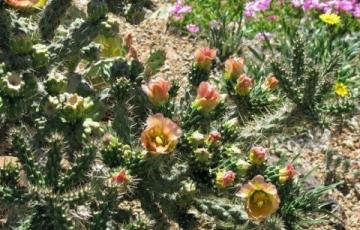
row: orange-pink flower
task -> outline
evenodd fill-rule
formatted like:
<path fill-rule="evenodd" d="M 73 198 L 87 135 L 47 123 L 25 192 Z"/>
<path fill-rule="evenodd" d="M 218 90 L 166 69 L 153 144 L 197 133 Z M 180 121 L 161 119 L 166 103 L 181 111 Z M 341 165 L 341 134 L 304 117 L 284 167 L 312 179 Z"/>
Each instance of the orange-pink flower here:
<path fill-rule="evenodd" d="M 129 179 L 127 175 L 125 170 L 121 169 L 123 170 L 120 170 L 119 172 L 112 176 L 112 181 L 118 184 L 122 184 L 125 185 L 129 183 Z"/>
<path fill-rule="evenodd" d="M 243 96 L 248 95 L 252 87 L 252 79 L 247 76 L 246 74 L 242 74 L 238 79 L 237 81 L 236 88 L 237 93 L 241 96 Z"/>
<path fill-rule="evenodd" d="M 255 146 L 251 148 L 249 155 L 249 159 L 250 163 L 257 165 L 259 165 L 266 161 L 268 157 L 268 153 L 266 149 L 262 147 L 258 146 Z"/>
<path fill-rule="evenodd" d="M 157 78 L 152 80 L 146 85 L 142 85 L 142 88 L 145 93 L 148 97 L 149 99 L 154 105 L 159 106 L 163 105 L 167 103 L 169 99 L 169 91 L 171 87 L 171 82 L 160 77 Z"/>
<path fill-rule="evenodd" d="M 233 184 L 234 181 L 236 177 L 236 175 L 233 171 L 229 170 L 227 171 L 223 170 L 225 171 L 221 171 L 216 174 L 216 180 L 215 178 L 216 185 L 220 188 L 225 188 Z"/>
<path fill-rule="evenodd" d="M 293 165 L 292 164 L 288 164 L 287 166 L 279 170 L 279 182 L 282 183 L 282 184 L 287 182 L 288 181 L 292 180 L 293 178 L 296 174 L 296 172 Z"/>
<path fill-rule="evenodd" d="M 241 197 L 245 202 L 245 209 L 248 215 L 249 219 L 256 220 L 263 220 L 267 218 L 271 215 L 276 212 L 279 207 L 280 201 L 277 191 L 276 187 L 270 183 L 266 183 L 263 176 L 257 175 L 251 180 L 246 184 L 242 186 L 240 190 L 236 194 L 236 196 Z"/>
<path fill-rule="evenodd" d="M 270 74 L 269 74 L 265 80 L 264 85 L 265 88 L 272 89 L 276 88 L 279 83 L 278 79 L 274 76 L 276 75 Z"/>
<path fill-rule="evenodd" d="M 209 83 L 207 82 L 201 82 L 198 88 L 197 94 L 197 98 L 195 100 L 192 104 L 193 108 L 194 108 L 206 114 L 207 114 L 217 107 L 217 106 L 220 102 L 220 96 L 219 92 Z"/>
<path fill-rule="evenodd" d="M 195 52 L 195 64 L 198 68 L 206 71 L 210 71 L 213 59 L 216 57 L 216 50 L 211 49 L 207 47 L 202 48 L 198 49 Z"/>
<path fill-rule="evenodd" d="M 155 156 L 158 155 L 162 155 L 171 153 L 176 147 L 178 140 L 182 133 L 181 129 L 173 121 L 168 118 L 164 118 L 163 114 L 158 113 L 151 116 L 147 119 L 146 126 L 145 130 L 141 133 L 141 141 L 144 148 L 149 151 L 149 153 Z"/>
<path fill-rule="evenodd" d="M 224 72 L 225 78 L 226 80 L 230 80 L 235 79 L 241 75 L 244 71 L 244 59 L 242 58 L 230 58 L 224 63 L 225 67 L 225 74 Z"/>
<path fill-rule="evenodd" d="M 19 9 L 26 8 L 28 8 L 36 6 L 36 5 L 41 3 L 42 4 L 38 6 L 40 6 L 44 5 L 43 1 L 37 0 L 5 0 L 5 4 L 6 3 L 11 6 Z"/>

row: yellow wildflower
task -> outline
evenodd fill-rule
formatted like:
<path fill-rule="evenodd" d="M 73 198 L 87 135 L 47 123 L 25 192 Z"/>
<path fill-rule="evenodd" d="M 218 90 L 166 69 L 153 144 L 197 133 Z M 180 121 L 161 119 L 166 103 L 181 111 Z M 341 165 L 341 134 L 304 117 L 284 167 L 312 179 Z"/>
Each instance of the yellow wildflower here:
<path fill-rule="evenodd" d="M 325 13 L 327 14 L 321 14 L 319 17 L 321 20 L 327 24 L 332 25 L 336 25 L 340 23 L 341 21 L 341 17 L 335 14 L 329 13 Z"/>
<path fill-rule="evenodd" d="M 337 95 L 341 97 L 344 97 L 348 95 L 349 93 L 348 87 L 343 83 L 339 82 L 337 82 L 334 87 L 334 90 L 336 94 Z"/>

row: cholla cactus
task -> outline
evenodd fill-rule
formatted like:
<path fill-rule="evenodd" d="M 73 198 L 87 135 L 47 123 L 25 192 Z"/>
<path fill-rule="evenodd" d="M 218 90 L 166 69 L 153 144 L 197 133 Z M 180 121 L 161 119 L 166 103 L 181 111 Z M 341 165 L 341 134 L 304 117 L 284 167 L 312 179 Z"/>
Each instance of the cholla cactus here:
<path fill-rule="evenodd" d="M 0 66 L 0 129 L 9 140 L 9 151 L 19 162 L 0 167 L 0 202 L 14 206 L 20 225 L 9 221 L 8 226 L 24 229 L 77 229 L 81 226 L 86 229 L 171 229 L 170 222 L 175 222 L 183 229 L 197 228 L 200 218 L 209 215 L 217 228 L 234 229 L 234 226 L 293 228 L 304 220 L 304 216 L 324 210 L 322 195 L 336 185 L 310 189 L 305 184 L 305 178 L 298 177 L 292 163 L 287 164 L 284 156 L 272 162 L 268 161 L 270 152 L 264 147 L 259 146 L 263 135 L 276 129 L 276 120 L 283 121 L 284 113 L 279 116 L 275 113 L 272 118 L 248 130 L 238 118 L 248 117 L 256 120 L 253 115 L 272 104 L 269 95 L 277 95 L 277 71 L 273 74 L 252 70 L 242 58 L 230 59 L 226 65 L 225 76 L 218 79 L 209 78 L 217 52 L 208 48 L 199 49 L 196 53 L 193 69 L 189 76 L 191 86 L 182 94 L 178 94 L 179 84 L 169 81 L 164 77 L 153 78 L 151 74 L 157 71 L 164 58 L 161 51 L 155 52 L 148 62 L 140 63 L 131 34 L 119 40 L 117 23 L 107 19 L 107 10 L 114 11 L 120 2 L 92 0 L 87 4 L 87 17 L 74 19 L 69 26 L 61 22 L 71 5 L 71 1 L 50 0 L 43 8 L 24 9 L 14 12 L 15 5 L 0 3 L 0 33 L 5 37 L 0 42 L 1 53 Z M 134 12 L 147 1 L 125 1 L 132 4 L 127 11 Z M 137 204 L 143 212 L 140 216 L 127 207 Z M 20 174 L 26 175 L 27 183 L 19 185 Z M 57 29 L 61 24 L 68 33 L 63 33 Z M 31 14 L 40 16 L 39 23 L 35 19 Z M 260 78 L 254 72 L 261 72 Z"/>

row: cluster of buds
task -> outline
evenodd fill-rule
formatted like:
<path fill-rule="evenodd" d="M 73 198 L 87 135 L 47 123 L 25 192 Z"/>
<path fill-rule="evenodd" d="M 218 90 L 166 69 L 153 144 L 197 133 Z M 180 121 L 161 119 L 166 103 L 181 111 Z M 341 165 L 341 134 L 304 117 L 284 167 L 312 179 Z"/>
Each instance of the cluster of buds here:
<path fill-rule="evenodd" d="M 191 134 L 187 136 L 187 139 L 194 150 L 194 155 L 197 160 L 201 162 L 208 162 L 211 157 L 211 153 L 209 151 L 209 147 L 213 146 L 217 143 L 218 143 L 221 138 L 221 134 L 217 131 L 211 131 L 208 135 L 207 137 L 203 134 L 198 131 L 196 131 L 191 133 Z"/>
<path fill-rule="evenodd" d="M 276 187 L 270 183 L 266 183 L 264 177 L 260 175 L 254 176 L 254 178 L 244 185 L 241 188 L 236 194 L 236 195 L 244 200 L 245 205 L 245 209 L 248 215 L 249 219 L 259 221 L 267 219 L 267 218 L 278 210 L 280 202 L 280 199 Z"/>
<path fill-rule="evenodd" d="M 165 105 L 169 100 L 169 91 L 171 87 L 171 82 L 160 77 L 151 80 L 150 81 L 147 85 L 142 85 L 142 89 L 149 99 L 152 104 L 159 107 Z"/>
<path fill-rule="evenodd" d="M 221 97 L 219 93 L 210 83 L 206 82 L 201 82 L 198 88 L 196 100 L 192 103 L 192 107 L 197 110 L 201 112 L 205 115 L 207 115 L 211 112 L 217 107 L 221 100 Z"/>
<path fill-rule="evenodd" d="M 162 114 L 158 113 L 153 115 L 148 118 L 146 122 L 146 126 L 145 130 L 141 133 L 141 142 L 144 148 L 153 156 L 164 155 L 168 154 L 174 151 L 180 137 L 182 133 L 181 129 L 173 121 L 167 118 Z"/>
<path fill-rule="evenodd" d="M 234 183 L 236 177 L 236 173 L 230 170 L 223 170 L 216 173 L 215 183 L 218 188 L 226 188 L 230 186 Z"/>
<path fill-rule="evenodd" d="M 83 127 L 84 131 L 83 136 L 85 138 L 90 135 L 93 134 L 102 134 L 103 132 L 103 130 L 100 123 L 95 121 L 94 120 L 90 118 L 86 118 L 83 123 Z"/>
<path fill-rule="evenodd" d="M 268 153 L 266 149 L 260 146 L 255 146 L 251 148 L 248 158 L 249 158 L 249 162 L 254 165 L 260 165 L 264 163 L 267 159 L 268 157 Z"/>

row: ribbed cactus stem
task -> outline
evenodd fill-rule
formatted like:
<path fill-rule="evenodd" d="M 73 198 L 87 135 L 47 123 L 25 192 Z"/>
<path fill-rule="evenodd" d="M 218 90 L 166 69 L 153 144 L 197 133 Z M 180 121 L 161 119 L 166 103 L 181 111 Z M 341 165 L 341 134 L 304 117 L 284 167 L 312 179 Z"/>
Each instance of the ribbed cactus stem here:
<path fill-rule="evenodd" d="M 94 22 L 89 21 L 85 21 L 81 19 L 77 19 L 71 24 L 71 28 L 69 34 L 58 42 L 54 44 L 49 47 L 49 51 L 51 55 L 50 61 L 51 63 L 62 60 L 71 58 L 80 54 L 81 49 L 92 42 L 92 41 L 97 35 L 101 31 L 102 25 L 101 26 L 102 19 Z"/>
<path fill-rule="evenodd" d="M 50 145 L 49 149 L 46 154 L 47 156 L 46 169 L 47 173 L 45 179 L 45 181 L 48 186 L 52 186 L 55 192 L 58 186 L 58 180 L 61 170 L 60 161 L 61 163 L 62 152 L 63 148 L 62 143 L 63 145 L 63 139 L 57 134 L 55 134 L 49 139 Z"/>
<path fill-rule="evenodd" d="M 7 49 L 9 48 L 9 44 L 11 31 L 11 20 L 10 13 L 6 10 L 4 8 L 0 7 L 0 32 L 1 36 L 0 43 L 0 48 Z"/>
<path fill-rule="evenodd" d="M 39 29 L 42 39 L 47 40 L 51 40 L 54 36 L 56 30 L 60 24 L 62 19 L 65 15 L 66 11 L 70 8 L 72 0 L 51 0 L 46 6 L 41 15 L 41 16 L 39 24 Z"/>

